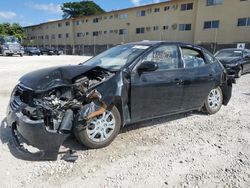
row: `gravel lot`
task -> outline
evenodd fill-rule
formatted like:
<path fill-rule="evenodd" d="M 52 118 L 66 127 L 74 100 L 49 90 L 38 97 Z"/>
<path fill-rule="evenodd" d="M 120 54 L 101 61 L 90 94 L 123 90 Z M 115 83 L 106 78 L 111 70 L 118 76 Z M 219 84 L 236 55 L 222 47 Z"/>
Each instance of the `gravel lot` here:
<path fill-rule="evenodd" d="M 81 146 L 73 139 L 68 140 L 60 150 L 64 151 L 69 147 L 78 151 L 79 159 L 74 163 L 68 163 L 60 160 L 53 162 L 34 162 L 21 160 L 12 155 L 8 146 L 10 131 L 6 126 L 5 120 L 5 112 L 11 91 L 17 82 L 19 77 L 25 73 L 43 67 L 59 65 L 76 64 L 82 62 L 88 58 L 79 56 L 45 56 L 37 57 L 0 57 L 0 72 L 1 76 L 0 83 L 0 162 L 0 187 L 250 187 L 250 83 L 250 75 L 244 75 L 233 88 L 233 96 L 228 106 L 223 106 L 220 112 L 212 116 L 207 116 L 197 112 L 172 116 L 144 122 L 126 127 L 109 147 L 97 150 L 87 150 Z"/>

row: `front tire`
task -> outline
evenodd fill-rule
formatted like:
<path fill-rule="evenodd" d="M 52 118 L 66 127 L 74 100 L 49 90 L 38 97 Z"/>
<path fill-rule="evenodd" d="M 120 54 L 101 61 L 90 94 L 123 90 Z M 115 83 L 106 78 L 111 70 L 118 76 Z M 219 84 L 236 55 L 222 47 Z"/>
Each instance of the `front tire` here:
<path fill-rule="evenodd" d="M 219 86 L 215 88 L 210 91 L 206 99 L 203 109 L 204 112 L 208 114 L 214 114 L 216 113 L 221 109 L 223 101 L 223 96 L 221 88 Z"/>
<path fill-rule="evenodd" d="M 81 125 L 78 125 L 74 127 L 74 133 L 78 141 L 82 144 L 89 148 L 94 149 L 102 148 L 108 146 L 115 138 L 119 132 L 119 131 L 121 127 L 121 119 L 120 114 L 118 110 L 114 105 L 111 110 L 107 110 L 101 115 L 90 120 L 85 128 Z"/>
<path fill-rule="evenodd" d="M 243 70 L 241 66 L 240 65 L 239 70 L 236 76 L 238 78 L 240 78 L 242 76 L 243 72 Z"/>

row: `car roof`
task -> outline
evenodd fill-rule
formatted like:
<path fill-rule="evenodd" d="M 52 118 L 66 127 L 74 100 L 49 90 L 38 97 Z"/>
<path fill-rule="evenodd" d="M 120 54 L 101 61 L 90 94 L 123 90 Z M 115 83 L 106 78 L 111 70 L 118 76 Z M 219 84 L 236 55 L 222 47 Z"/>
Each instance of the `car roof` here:
<path fill-rule="evenodd" d="M 202 47 L 195 45 L 191 43 L 176 42 L 164 41 L 155 41 L 143 40 L 145 41 L 136 42 L 132 42 L 127 44 L 138 45 L 146 45 L 151 46 L 163 44 L 172 44 L 185 46 L 194 48 L 203 49 Z"/>

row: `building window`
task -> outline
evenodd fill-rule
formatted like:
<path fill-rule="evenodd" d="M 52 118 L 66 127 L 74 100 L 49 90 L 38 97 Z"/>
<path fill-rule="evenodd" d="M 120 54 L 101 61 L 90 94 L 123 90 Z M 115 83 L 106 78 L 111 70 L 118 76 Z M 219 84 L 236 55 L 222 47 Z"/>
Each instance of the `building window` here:
<path fill-rule="evenodd" d="M 107 31 L 102 32 L 105 34 L 107 34 Z"/>
<path fill-rule="evenodd" d="M 49 35 L 46 35 L 45 38 L 47 40 L 49 40 Z"/>
<path fill-rule="evenodd" d="M 128 30 L 126 29 L 120 29 L 119 31 L 119 35 L 127 35 L 128 34 Z"/>
<path fill-rule="evenodd" d="M 118 14 L 115 14 L 114 17 L 116 20 L 118 18 Z"/>
<path fill-rule="evenodd" d="M 80 21 L 78 21 L 80 20 L 76 21 L 76 25 L 79 26 L 80 25 Z"/>
<path fill-rule="evenodd" d="M 164 11 L 166 11 L 170 10 L 170 6 L 166 6 L 165 8 L 164 6 Z"/>
<path fill-rule="evenodd" d="M 193 8 L 193 3 L 188 3 L 186 4 L 181 4 L 181 11 L 183 11 L 192 10 Z"/>
<path fill-rule="evenodd" d="M 113 19 L 113 15 L 111 15 L 110 14 L 109 19 Z"/>
<path fill-rule="evenodd" d="M 70 26 L 70 22 L 65 22 L 66 27 L 67 26 Z"/>
<path fill-rule="evenodd" d="M 99 19 L 98 18 L 94 18 L 93 21 L 93 23 L 98 23 Z"/>
<path fill-rule="evenodd" d="M 141 34 L 145 33 L 145 28 L 143 27 L 141 28 L 136 28 L 136 34 Z"/>
<path fill-rule="evenodd" d="M 128 18 L 128 14 L 120 14 L 119 17 L 119 19 L 127 19 Z"/>
<path fill-rule="evenodd" d="M 58 34 L 58 38 L 62 38 L 62 34 Z"/>
<path fill-rule="evenodd" d="M 169 27 L 167 26 L 163 26 L 163 30 L 168 30 Z"/>
<path fill-rule="evenodd" d="M 77 37 L 80 38 L 78 37 L 82 37 L 83 34 L 81 33 L 77 33 Z"/>
<path fill-rule="evenodd" d="M 220 28 L 219 27 L 219 20 L 215 20 L 211 21 L 205 21 L 204 24 L 203 28 L 206 29 Z"/>
<path fill-rule="evenodd" d="M 86 32 L 86 36 L 89 35 L 89 32 Z"/>
<path fill-rule="evenodd" d="M 53 39 L 55 39 L 55 35 L 53 33 L 51 37 Z"/>
<path fill-rule="evenodd" d="M 98 36 L 99 32 L 100 31 L 94 31 L 93 34 L 93 36 Z"/>
<path fill-rule="evenodd" d="M 190 31 L 191 29 L 191 24 L 179 24 L 179 31 Z"/>
<path fill-rule="evenodd" d="M 153 29 L 155 31 L 159 30 L 159 26 L 154 26 Z"/>
<path fill-rule="evenodd" d="M 137 11 L 137 17 L 147 16 L 146 15 L 146 11 L 144 10 L 140 11 Z"/>
<path fill-rule="evenodd" d="M 223 0 L 207 0 L 207 6 L 212 6 L 219 5 L 223 4 Z"/>
<path fill-rule="evenodd" d="M 58 27 L 61 27 L 62 25 L 62 23 L 58 23 Z"/>
<path fill-rule="evenodd" d="M 250 26 L 250 17 L 246 18 L 240 18 L 239 17 L 237 26 L 240 26 L 238 27 L 243 26 Z"/>
<path fill-rule="evenodd" d="M 154 11 L 156 13 L 160 12 L 160 8 L 155 8 Z"/>
<path fill-rule="evenodd" d="M 69 33 L 66 33 L 66 38 L 69 38 Z"/>

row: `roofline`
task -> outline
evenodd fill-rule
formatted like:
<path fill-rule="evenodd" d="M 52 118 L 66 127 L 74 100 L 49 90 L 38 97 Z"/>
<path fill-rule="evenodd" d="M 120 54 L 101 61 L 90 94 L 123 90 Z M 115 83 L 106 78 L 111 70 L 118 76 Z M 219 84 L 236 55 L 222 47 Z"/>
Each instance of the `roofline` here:
<path fill-rule="evenodd" d="M 22 28 L 27 28 L 39 26 L 50 23 L 60 22 L 62 21 L 73 20 L 82 18 L 86 18 L 96 16 L 105 15 L 109 14 L 114 13 L 125 11 L 136 9 L 145 8 L 150 7 L 156 5 L 165 5 L 163 4 L 167 5 L 174 2 L 180 1 L 182 0 L 168 0 L 170 1 L 166 1 L 157 3 L 153 3 L 145 5 L 136 6 L 122 9 L 109 11 L 109 12 L 100 13 L 92 15 L 86 16 L 81 16 L 76 18 L 72 18 L 56 20 L 52 21 L 44 22 L 39 24 L 27 26 L 26 26 Z"/>

